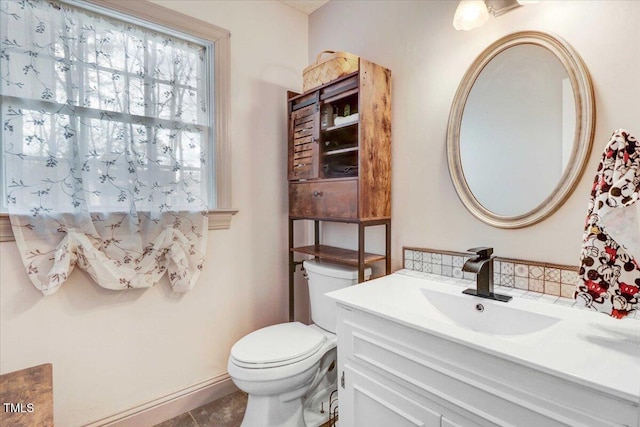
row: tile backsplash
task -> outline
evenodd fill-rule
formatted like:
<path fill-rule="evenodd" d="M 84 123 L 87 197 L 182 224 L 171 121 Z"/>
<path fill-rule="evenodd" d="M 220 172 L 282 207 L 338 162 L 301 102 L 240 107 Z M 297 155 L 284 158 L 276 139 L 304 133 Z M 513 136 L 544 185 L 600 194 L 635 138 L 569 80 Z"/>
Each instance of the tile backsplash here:
<path fill-rule="evenodd" d="M 578 278 L 579 266 L 573 266 L 497 257 L 494 260 L 494 284 L 502 286 L 568 298 L 572 298 Z M 476 274 L 462 271 L 463 265 L 472 255 L 465 252 L 455 252 L 431 249 L 408 247 L 403 247 L 403 268 L 410 270 L 463 279 L 475 279 Z"/>

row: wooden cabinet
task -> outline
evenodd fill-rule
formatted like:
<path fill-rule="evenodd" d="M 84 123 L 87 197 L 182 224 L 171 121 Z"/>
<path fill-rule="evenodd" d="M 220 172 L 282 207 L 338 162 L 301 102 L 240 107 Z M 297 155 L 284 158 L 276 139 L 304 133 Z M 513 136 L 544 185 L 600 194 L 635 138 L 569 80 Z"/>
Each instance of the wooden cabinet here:
<path fill-rule="evenodd" d="M 288 138 L 289 224 L 290 271 L 289 280 L 290 306 L 290 319 L 293 320 L 293 280 L 296 264 L 293 253 L 302 253 L 357 266 L 360 282 L 364 280 L 364 269 L 367 262 L 386 261 L 385 272 L 390 274 L 391 168 L 391 71 L 361 58 L 358 71 L 301 94 L 289 93 L 288 106 L 289 115 Z M 358 226 L 358 249 L 354 251 L 321 245 L 319 228 L 322 221 L 354 223 Z M 364 252 L 365 227 L 385 225 L 385 254 L 368 254 Z M 293 246 L 293 221 L 314 220 L 315 230 L 315 245 L 300 247 Z"/>
<path fill-rule="evenodd" d="M 289 94 L 289 122 L 288 173 L 290 193 L 290 205 L 298 208 L 307 203 L 314 205 L 316 200 L 307 200 L 304 191 L 296 187 L 312 181 L 320 185 L 335 183 L 337 200 L 328 200 L 324 208 L 313 212 L 313 218 L 322 220 L 334 218 L 336 208 L 329 206 L 335 203 L 346 203 L 347 198 L 355 209 L 339 216 L 342 218 L 361 221 L 390 218 L 391 202 L 390 191 L 391 179 L 391 118 L 390 71 L 361 58 L 359 71 L 302 95 Z M 291 216 L 303 216 L 307 219 L 309 215 L 290 212 Z M 337 184 L 341 180 L 352 181 L 343 185 Z M 339 196 L 344 191 L 345 199 Z M 356 193 L 352 192 L 355 185 Z"/>

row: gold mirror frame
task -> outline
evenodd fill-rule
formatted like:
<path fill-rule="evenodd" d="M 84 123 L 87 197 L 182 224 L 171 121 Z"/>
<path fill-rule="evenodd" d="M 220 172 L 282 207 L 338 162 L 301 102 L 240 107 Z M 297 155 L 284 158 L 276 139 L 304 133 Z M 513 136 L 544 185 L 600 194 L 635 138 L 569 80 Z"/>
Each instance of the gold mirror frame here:
<path fill-rule="evenodd" d="M 558 37 L 538 31 L 524 31 L 508 35 L 493 43 L 479 55 L 466 72 L 455 95 L 450 113 L 447 132 L 447 153 L 449 170 L 452 181 L 458 195 L 465 207 L 478 219 L 492 226 L 502 228 L 520 228 L 529 226 L 541 221 L 552 214 L 564 203 L 579 181 L 589 157 L 595 128 L 595 106 L 593 89 L 589 73 L 581 58 L 573 48 Z M 523 214 L 513 216 L 499 215 L 485 208 L 474 196 L 465 178 L 460 157 L 460 129 L 466 101 L 477 78 L 488 63 L 500 53 L 509 48 L 524 44 L 531 44 L 543 47 L 556 56 L 566 69 L 572 86 L 576 111 L 576 125 L 570 161 L 556 186 L 549 196 L 535 208 Z"/>

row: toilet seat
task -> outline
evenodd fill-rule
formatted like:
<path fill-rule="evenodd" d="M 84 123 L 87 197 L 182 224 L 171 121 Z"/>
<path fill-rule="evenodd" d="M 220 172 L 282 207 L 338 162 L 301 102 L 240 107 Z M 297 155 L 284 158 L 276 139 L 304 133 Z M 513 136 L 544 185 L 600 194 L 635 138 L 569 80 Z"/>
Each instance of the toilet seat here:
<path fill-rule="evenodd" d="M 308 358 L 319 350 L 327 340 L 327 336 L 316 329 L 298 322 L 292 322 L 269 326 L 253 332 L 239 340 L 231 349 L 231 357 L 234 364 L 240 367 L 252 369 L 259 369 L 274 368 L 293 364 Z"/>

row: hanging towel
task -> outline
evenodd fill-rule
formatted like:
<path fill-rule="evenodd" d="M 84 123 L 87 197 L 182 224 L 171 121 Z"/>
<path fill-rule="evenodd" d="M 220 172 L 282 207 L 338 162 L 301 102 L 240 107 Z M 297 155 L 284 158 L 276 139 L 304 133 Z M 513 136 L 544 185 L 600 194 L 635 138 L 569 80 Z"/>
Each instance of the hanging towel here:
<path fill-rule="evenodd" d="M 581 254 L 581 263 L 575 298 L 589 308 L 619 318 L 624 317 L 634 310 L 640 309 L 640 143 L 625 130 L 619 129 L 613 133 L 603 153 L 594 182 L 590 197 Z"/>

